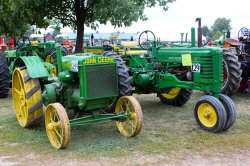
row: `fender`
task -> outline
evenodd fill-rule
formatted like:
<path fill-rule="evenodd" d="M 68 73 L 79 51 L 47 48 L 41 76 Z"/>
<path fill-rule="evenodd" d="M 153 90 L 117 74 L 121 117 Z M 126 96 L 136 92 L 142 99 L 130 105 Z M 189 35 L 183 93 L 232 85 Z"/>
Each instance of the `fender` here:
<path fill-rule="evenodd" d="M 28 71 L 30 77 L 33 78 L 45 78 L 50 76 L 49 73 L 45 67 L 45 63 L 40 57 L 36 56 L 22 56 L 24 57 L 19 57 L 15 62 L 14 66 L 16 67 L 19 66 L 23 66 L 25 65 Z"/>

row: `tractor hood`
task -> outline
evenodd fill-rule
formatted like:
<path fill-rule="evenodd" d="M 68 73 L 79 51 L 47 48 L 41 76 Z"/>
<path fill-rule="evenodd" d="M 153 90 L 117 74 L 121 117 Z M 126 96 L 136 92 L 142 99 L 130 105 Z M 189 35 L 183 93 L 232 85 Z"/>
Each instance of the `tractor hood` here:
<path fill-rule="evenodd" d="M 69 55 L 71 56 L 66 56 L 62 57 L 63 69 L 66 70 L 74 72 L 78 72 L 78 70 L 79 66 L 90 65 L 108 64 L 110 64 L 115 63 L 115 59 L 111 57 L 103 56 L 99 56 L 95 54 L 83 53 L 78 53 L 80 54 Z"/>

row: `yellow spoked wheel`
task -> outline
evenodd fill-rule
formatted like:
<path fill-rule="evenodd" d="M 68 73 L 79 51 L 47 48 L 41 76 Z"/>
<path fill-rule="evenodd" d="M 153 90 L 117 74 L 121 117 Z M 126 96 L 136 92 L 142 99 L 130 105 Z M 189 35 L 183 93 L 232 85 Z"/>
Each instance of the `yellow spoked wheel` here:
<path fill-rule="evenodd" d="M 43 109 L 42 104 L 43 106 L 41 95 L 41 90 L 39 82 L 39 80 L 30 78 L 27 70 L 23 67 L 21 68 L 16 68 L 13 73 L 12 80 L 12 94 L 13 98 L 14 108 L 18 122 L 22 127 L 26 127 L 30 126 L 39 122 L 43 115 Z"/>
<path fill-rule="evenodd" d="M 213 132 L 218 132 L 223 130 L 227 120 L 227 115 L 223 105 L 220 101 L 220 100 L 212 96 L 207 95 L 203 95 L 205 96 L 200 97 L 196 103 L 195 105 L 194 112 L 195 119 L 202 129 L 207 130 Z"/>
<path fill-rule="evenodd" d="M 61 149 L 66 147 L 69 142 L 70 138 L 70 126 L 68 117 L 66 112 L 63 106 L 59 103 L 55 103 L 47 106 L 46 111 L 45 118 L 46 132 L 51 145 L 57 149 Z"/>
<path fill-rule="evenodd" d="M 130 118 L 126 118 L 125 120 L 117 120 L 116 123 L 119 132 L 125 136 L 130 137 L 136 136 L 140 132 L 142 125 L 143 117 L 141 107 L 139 103 L 134 97 L 130 96 L 124 96 L 120 98 L 119 98 L 116 104 L 115 112 L 124 112 L 125 114 L 129 114 L 131 115 Z"/>
<path fill-rule="evenodd" d="M 199 106 L 198 111 L 198 117 L 200 121 L 203 125 L 207 127 L 211 127 L 215 126 L 216 123 L 218 118 L 217 117 L 216 111 L 215 110 L 213 106 L 212 106 L 208 103 L 203 103 Z"/>
<path fill-rule="evenodd" d="M 173 88 L 167 93 L 162 93 L 161 95 L 167 99 L 173 99 L 180 93 L 181 89 L 182 88 L 176 87 L 174 88 Z"/>

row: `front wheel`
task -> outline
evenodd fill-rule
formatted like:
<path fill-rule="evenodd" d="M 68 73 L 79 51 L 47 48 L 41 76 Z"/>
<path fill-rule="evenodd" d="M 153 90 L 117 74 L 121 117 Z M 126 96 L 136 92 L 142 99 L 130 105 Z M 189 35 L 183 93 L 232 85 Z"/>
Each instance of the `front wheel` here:
<path fill-rule="evenodd" d="M 223 94 L 220 94 L 219 97 L 219 99 L 223 105 L 227 114 L 227 120 L 225 125 L 223 129 L 224 131 L 230 128 L 234 123 L 236 119 L 236 109 L 234 104 L 232 100 L 232 99 L 227 96 Z"/>
<path fill-rule="evenodd" d="M 66 147 L 69 142 L 70 138 L 70 126 L 68 117 L 66 112 L 63 106 L 59 103 L 54 103 L 49 105 L 48 105 L 46 109 L 45 120 L 46 132 L 49 140 L 52 146 L 57 149 L 61 149 Z"/>
<path fill-rule="evenodd" d="M 121 112 L 126 114 L 130 114 L 130 116 L 128 118 L 119 120 L 116 121 L 116 125 L 120 133 L 125 136 L 129 137 L 133 137 L 137 135 L 138 135 L 141 130 L 142 126 L 143 118 L 141 107 L 138 101 L 132 96 L 124 96 L 119 98 L 116 104 L 115 111 L 116 112 Z"/>
<path fill-rule="evenodd" d="M 202 129 L 213 132 L 219 132 L 223 130 L 226 124 L 227 118 L 227 114 L 222 103 L 216 98 L 212 96 L 206 95 L 201 97 L 200 97 L 196 103 L 194 109 L 194 115 L 197 122 Z"/>

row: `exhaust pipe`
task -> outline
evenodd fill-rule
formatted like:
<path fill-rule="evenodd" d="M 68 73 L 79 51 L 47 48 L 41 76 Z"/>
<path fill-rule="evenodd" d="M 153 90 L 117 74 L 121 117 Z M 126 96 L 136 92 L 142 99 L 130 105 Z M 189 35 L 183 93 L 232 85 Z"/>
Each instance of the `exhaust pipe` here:
<path fill-rule="evenodd" d="M 202 45 L 202 35 L 201 22 L 201 18 L 196 18 L 196 22 L 198 22 L 198 29 L 197 27 L 198 35 L 198 47 L 201 47 Z"/>

